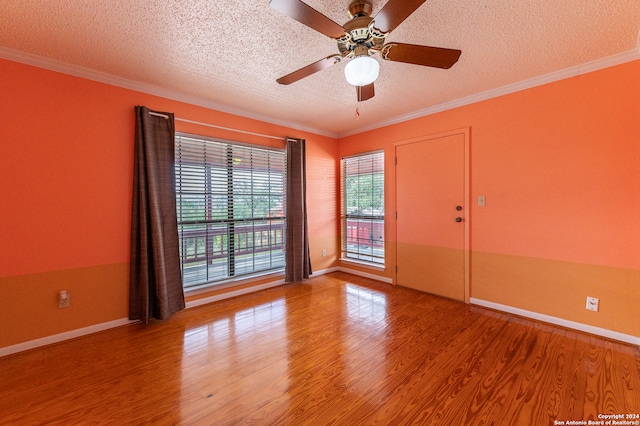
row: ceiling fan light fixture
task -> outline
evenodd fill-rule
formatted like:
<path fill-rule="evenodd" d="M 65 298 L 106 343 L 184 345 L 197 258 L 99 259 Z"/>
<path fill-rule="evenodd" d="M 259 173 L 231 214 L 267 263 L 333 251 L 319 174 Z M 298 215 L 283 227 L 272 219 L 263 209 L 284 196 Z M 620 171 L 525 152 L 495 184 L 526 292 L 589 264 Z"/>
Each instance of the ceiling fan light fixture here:
<path fill-rule="evenodd" d="M 374 82 L 377 78 L 379 74 L 380 65 L 375 59 L 366 55 L 358 56 L 348 62 L 344 69 L 346 79 L 349 84 L 356 86 L 365 86 Z"/>

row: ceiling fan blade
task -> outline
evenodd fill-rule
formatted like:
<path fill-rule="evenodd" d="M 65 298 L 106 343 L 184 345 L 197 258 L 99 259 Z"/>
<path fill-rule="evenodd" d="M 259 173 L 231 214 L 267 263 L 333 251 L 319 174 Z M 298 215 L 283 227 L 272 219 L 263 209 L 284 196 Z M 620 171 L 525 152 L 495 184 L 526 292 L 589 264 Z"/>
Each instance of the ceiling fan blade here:
<path fill-rule="evenodd" d="M 356 85 L 358 102 L 361 102 L 370 99 L 370 98 L 374 97 L 375 93 L 374 88 L 374 83 L 370 84 L 365 86 L 357 86 Z"/>
<path fill-rule="evenodd" d="M 438 68 L 447 69 L 454 65 L 458 60 L 461 54 L 461 50 L 401 43 L 390 43 L 383 46 L 381 53 L 382 58 L 388 60 Z"/>
<path fill-rule="evenodd" d="M 291 73 L 276 80 L 280 84 L 287 85 L 295 82 L 317 72 L 325 69 L 341 61 L 342 57 L 339 55 L 331 55 Z"/>
<path fill-rule="evenodd" d="M 390 32 L 394 29 L 416 10 L 420 6 L 427 0 L 389 0 L 374 18 L 374 27 L 384 33 Z"/>
<path fill-rule="evenodd" d="M 331 38 L 337 39 L 341 37 L 345 34 L 345 29 L 327 17 L 301 1 L 297 0 L 271 0 L 270 7 L 287 16 Z"/>

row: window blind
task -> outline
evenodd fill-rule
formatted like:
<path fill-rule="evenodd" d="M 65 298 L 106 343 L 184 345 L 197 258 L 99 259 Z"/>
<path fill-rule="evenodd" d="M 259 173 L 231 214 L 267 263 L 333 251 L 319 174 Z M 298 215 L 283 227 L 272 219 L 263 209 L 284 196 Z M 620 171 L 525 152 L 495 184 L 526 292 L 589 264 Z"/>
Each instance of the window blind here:
<path fill-rule="evenodd" d="M 284 265 L 286 164 L 286 151 L 178 134 L 175 141 L 176 161 L 176 190 L 181 264 L 184 288 L 188 288 L 260 272 L 282 269 Z"/>
<path fill-rule="evenodd" d="M 341 184 L 342 214 L 342 254 L 343 258 L 351 259 L 379 264 L 384 264 L 384 153 L 381 151 L 343 158 L 341 162 L 342 174 Z"/>

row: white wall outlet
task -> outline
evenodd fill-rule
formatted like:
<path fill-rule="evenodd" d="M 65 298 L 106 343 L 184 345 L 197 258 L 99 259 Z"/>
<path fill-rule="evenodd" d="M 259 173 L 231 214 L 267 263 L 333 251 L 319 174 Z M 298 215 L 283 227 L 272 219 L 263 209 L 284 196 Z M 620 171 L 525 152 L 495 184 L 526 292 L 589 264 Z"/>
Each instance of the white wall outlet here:
<path fill-rule="evenodd" d="M 59 308 L 65 308 L 70 306 L 70 298 L 68 292 L 64 290 L 63 290 L 59 292 L 58 307 Z"/>
<path fill-rule="evenodd" d="M 326 254 L 326 249 L 322 249 L 322 256 L 325 257 L 327 253 Z"/>
<path fill-rule="evenodd" d="M 486 205 L 486 200 L 485 196 L 478 196 L 477 201 L 478 199 L 478 206 L 480 206 L 482 207 Z"/>
<path fill-rule="evenodd" d="M 586 309 L 589 310 L 596 312 L 598 311 L 599 303 L 599 299 L 594 297 L 587 297 L 586 302 Z"/>

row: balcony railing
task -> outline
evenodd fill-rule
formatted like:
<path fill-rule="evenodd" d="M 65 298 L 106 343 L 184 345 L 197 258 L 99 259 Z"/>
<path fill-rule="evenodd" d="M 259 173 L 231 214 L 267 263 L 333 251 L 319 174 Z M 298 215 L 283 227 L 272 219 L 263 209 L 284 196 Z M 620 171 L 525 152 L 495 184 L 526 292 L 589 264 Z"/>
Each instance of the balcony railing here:
<path fill-rule="evenodd" d="M 206 282 L 219 280 L 245 274 L 284 267 L 285 229 L 285 223 L 283 219 L 267 220 L 262 219 L 258 221 L 236 221 L 179 225 L 180 249 L 184 286 L 188 287 Z"/>
<path fill-rule="evenodd" d="M 347 258 L 382 264 L 384 264 L 384 219 L 362 218 L 354 218 L 346 217 L 346 243 L 343 249 L 343 255 Z"/>

